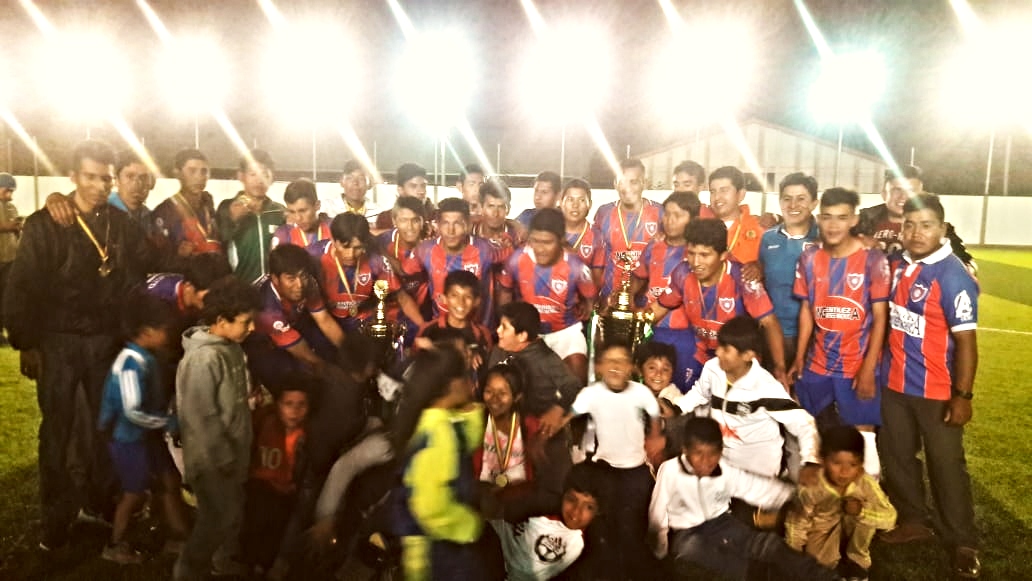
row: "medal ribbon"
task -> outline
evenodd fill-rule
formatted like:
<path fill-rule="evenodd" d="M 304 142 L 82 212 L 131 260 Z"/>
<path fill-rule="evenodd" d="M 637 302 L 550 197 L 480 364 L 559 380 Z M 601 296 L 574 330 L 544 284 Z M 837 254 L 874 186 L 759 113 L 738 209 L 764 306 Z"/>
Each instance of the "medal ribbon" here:
<path fill-rule="evenodd" d="M 622 236 L 625 243 L 625 250 L 629 252 L 632 248 L 627 231 L 624 224 L 623 216 L 620 209 L 619 203 L 616 208 L 619 223 Z M 642 215 L 644 212 L 644 202 L 635 221 L 634 227 L 630 230 L 632 234 L 638 229 Z"/>
<path fill-rule="evenodd" d="M 728 246 L 727 251 L 728 253 L 732 253 L 734 248 L 738 241 L 741 233 L 742 227 L 742 223 L 740 218 L 737 222 L 737 227 L 734 235 L 731 242 Z"/>
<path fill-rule="evenodd" d="M 105 239 L 105 246 L 101 246 L 91 230 L 84 220 L 81 215 L 77 213 L 76 218 L 78 224 L 83 230 L 96 249 L 101 259 L 102 265 L 107 263 L 109 259 L 107 248 L 110 230 L 110 221 L 108 221 Z"/>
<path fill-rule="evenodd" d="M 588 222 L 586 222 L 580 234 L 572 246 L 574 250 L 579 252 L 579 247 L 588 229 Z M 626 241 L 626 234 L 625 236 L 625 243 Z M 622 220 L 621 223 L 622 226 Z"/>
<path fill-rule="evenodd" d="M 341 264 L 338 258 L 334 254 L 334 260 L 340 279 L 344 285 L 347 293 L 348 293 L 354 301 L 354 294 L 352 290 L 352 287 L 348 282 Z M 357 288 L 358 284 L 357 280 L 360 266 L 360 262 L 356 262 L 353 283 L 355 288 Z"/>
<path fill-rule="evenodd" d="M 187 217 L 194 219 L 198 229 L 206 241 L 210 240 L 207 228 L 202 225 L 199 217 L 190 204 L 186 201 L 181 192 L 178 192 L 174 197 L 174 199 L 179 206 L 187 213 Z M 206 207 L 204 213 L 206 223 L 210 223 L 211 218 L 207 211 Z"/>
<path fill-rule="evenodd" d="M 719 288 L 723 278 L 726 267 L 721 269 L 720 276 L 716 284 L 709 288 L 714 288 L 714 293 L 713 302 L 707 313 L 706 296 L 700 281 L 696 278 L 698 286 L 701 304 L 701 315 L 704 320 L 716 321 L 716 311 L 719 301 Z"/>
<path fill-rule="evenodd" d="M 499 441 L 499 434 L 495 423 L 492 416 L 490 419 L 494 436 L 496 451 L 496 455 L 500 462 L 500 474 L 504 474 L 507 470 L 511 458 L 511 454 L 514 446 L 514 438 L 516 431 L 516 427 L 519 422 L 519 414 L 513 411 L 513 415 L 508 438 L 505 449 L 504 455 L 504 459 L 498 455 Z"/>

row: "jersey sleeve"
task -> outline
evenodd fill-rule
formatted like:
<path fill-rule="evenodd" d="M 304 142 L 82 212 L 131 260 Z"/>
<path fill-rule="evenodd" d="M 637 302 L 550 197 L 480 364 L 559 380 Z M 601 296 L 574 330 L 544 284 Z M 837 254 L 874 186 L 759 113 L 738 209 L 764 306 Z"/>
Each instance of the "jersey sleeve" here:
<path fill-rule="evenodd" d="M 669 290 L 658 297 L 657 302 L 663 307 L 669 309 L 674 309 L 680 307 L 684 303 L 683 291 L 686 279 L 690 273 L 690 267 L 687 262 L 682 262 L 671 271 Z"/>
<path fill-rule="evenodd" d="M 370 258 L 370 269 L 373 276 L 374 280 L 382 280 L 388 282 L 388 292 L 394 292 L 401 289 L 400 279 L 392 270 L 389 263 L 385 257 L 380 255 L 372 255 Z"/>
<path fill-rule="evenodd" d="M 977 284 L 958 259 L 951 256 L 946 259 L 951 261 L 950 268 L 947 275 L 938 278 L 941 290 L 941 307 L 950 330 L 954 332 L 973 330 L 977 328 L 978 302 L 979 289 Z"/>
<path fill-rule="evenodd" d="M 870 283 L 869 291 L 870 295 L 870 299 L 872 303 L 888 301 L 890 299 L 891 275 L 888 259 L 884 253 L 877 249 L 870 249 L 867 262 L 867 276 Z"/>
<path fill-rule="evenodd" d="M 593 299 L 597 298 L 598 290 L 593 280 L 589 267 L 575 257 L 571 257 L 570 263 L 571 275 L 571 281 L 575 284 L 578 294 L 587 299 Z"/>
<path fill-rule="evenodd" d="M 256 326 L 260 332 L 268 336 L 277 347 L 287 349 L 301 342 L 302 337 L 297 329 L 292 326 L 282 311 L 267 309 L 258 314 Z"/>
<path fill-rule="evenodd" d="M 793 289 L 793 295 L 799 300 L 810 300 L 809 293 L 809 267 L 812 263 L 814 254 L 809 248 L 801 254 L 796 266 L 795 273 L 795 279 Z"/>
<path fill-rule="evenodd" d="M 649 280 L 649 268 L 651 264 L 651 260 L 655 245 L 654 241 L 650 241 L 644 250 L 637 266 L 631 274 L 635 277 L 644 280 Z"/>
<path fill-rule="evenodd" d="M 597 225 L 592 226 L 593 248 L 589 258 L 587 259 L 589 267 L 593 269 L 604 269 L 606 261 L 606 249 L 604 246 L 604 239 L 602 234 Z"/>
<path fill-rule="evenodd" d="M 736 283 L 739 287 L 745 309 L 749 315 L 758 320 L 767 316 L 773 314 L 773 305 L 769 296 L 763 286 L 759 281 L 744 281 L 741 277 L 740 269 L 735 265 L 734 274 Z"/>
<path fill-rule="evenodd" d="M 515 286 L 515 279 L 518 275 L 518 266 L 520 258 L 523 254 L 522 249 L 515 252 L 506 260 L 498 274 L 497 279 L 497 284 L 502 288 L 509 290 L 514 290 Z"/>

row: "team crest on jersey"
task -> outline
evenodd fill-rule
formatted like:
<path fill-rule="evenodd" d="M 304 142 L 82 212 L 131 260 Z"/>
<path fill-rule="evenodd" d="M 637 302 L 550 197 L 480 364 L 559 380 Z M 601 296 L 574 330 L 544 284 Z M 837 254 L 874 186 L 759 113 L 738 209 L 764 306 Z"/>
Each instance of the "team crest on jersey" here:
<path fill-rule="evenodd" d="M 273 329 L 280 333 L 285 333 L 290 330 L 290 325 L 283 321 L 278 320 L 273 323 Z"/>
<path fill-rule="evenodd" d="M 855 291 L 859 289 L 863 284 L 865 278 L 863 273 L 848 273 L 846 277 L 846 282 L 849 288 Z"/>
<path fill-rule="evenodd" d="M 920 283 L 915 283 L 911 288 L 909 293 L 910 297 L 910 301 L 916 303 L 921 301 L 928 295 L 929 291 L 928 286 Z"/>
<path fill-rule="evenodd" d="M 463 264 L 463 270 L 471 273 L 479 277 L 479 265 L 475 263 L 469 263 L 467 264 Z"/>
<path fill-rule="evenodd" d="M 721 297 L 718 302 L 721 309 L 722 310 L 727 313 L 731 313 L 735 310 L 735 306 L 736 300 L 734 297 Z"/>
<path fill-rule="evenodd" d="M 357 278 L 359 285 L 365 285 L 369 284 L 371 277 L 371 273 L 361 273 Z"/>
<path fill-rule="evenodd" d="M 584 259 L 588 259 L 591 255 L 593 250 L 593 245 L 586 244 L 581 245 L 579 250 L 580 254 Z"/>
<path fill-rule="evenodd" d="M 645 229 L 646 233 L 650 236 L 655 236 L 657 232 L 658 228 L 658 224 L 655 222 L 645 222 Z"/>
<path fill-rule="evenodd" d="M 802 252 L 806 252 L 808 249 L 817 245 L 816 242 L 812 241 L 805 241 L 802 245 Z"/>
<path fill-rule="evenodd" d="M 553 291 L 557 294 L 561 295 L 566 291 L 567 287 L 567 281 L 559 279 L 551 279 L 551 287 Z"/>

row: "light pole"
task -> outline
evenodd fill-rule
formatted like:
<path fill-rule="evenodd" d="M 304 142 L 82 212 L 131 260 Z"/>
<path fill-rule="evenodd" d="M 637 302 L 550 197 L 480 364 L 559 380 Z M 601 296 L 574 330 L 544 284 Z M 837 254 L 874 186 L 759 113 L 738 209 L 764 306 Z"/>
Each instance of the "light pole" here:
<path fill-rule="evenodd" d="M 840 173 L 845 128 L 847 124 L 860 123 L 869 119 L 871 110 L 880 98 L 885 86 L 886 73 L 880 56 L 872 52 L 855 52 L 839 54 L 828 54 L 822 57 L 820 75 L 809 92 L 810 108 L 819 121 L 833 122 L 837 124 L 838 130 L 836 153 L 832 181 L 832 185 L 838 185 Z"/>

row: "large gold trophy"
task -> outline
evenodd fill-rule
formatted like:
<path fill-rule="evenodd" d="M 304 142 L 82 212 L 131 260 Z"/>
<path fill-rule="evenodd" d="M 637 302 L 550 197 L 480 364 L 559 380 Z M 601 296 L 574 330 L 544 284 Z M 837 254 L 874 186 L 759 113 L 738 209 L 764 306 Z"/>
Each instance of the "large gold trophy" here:
<path fill-rule="evenodd" d="M 403 340 L 407 327 L 401 322 L 388 320 L 385 313 L 385 304 L 388 293 L 388 282 L 379 280 L 374 283 L 373 291 L 377 299 L 375 316 L 362 324 L 361 329 L 362 333 L 378 342 L 381 347 L 381 362 L 385 365 L 390 365 L 400 357 L 403 347 Z"/>
<path fill-rule="evenodd" d="M 634 305 L 634 298 L 630 292 L 631 273 L 634 269 L 636 260 L 627 253 L 618 253 L 616 267 L 621 270 L 619 289 L 616 293 L 616 301 L 607 314 L 598 318 L 597 336 L 598 343 L 603 344 L 616 342 L 626 345 L 633 352 L 645 339 L 653 318 L 652 311 L 636 311 Z"/>

